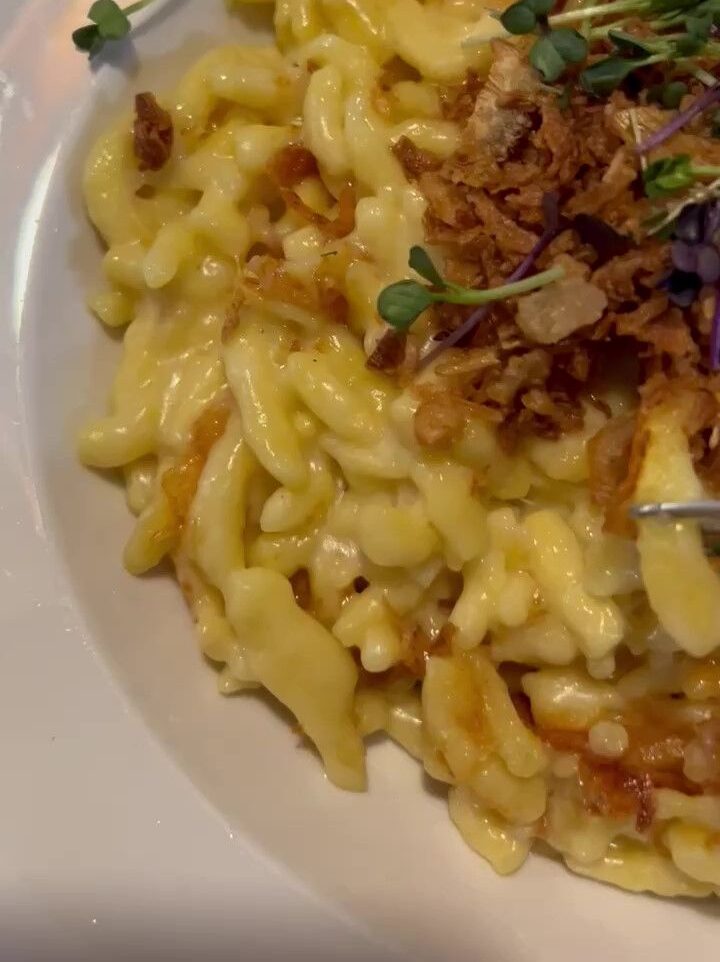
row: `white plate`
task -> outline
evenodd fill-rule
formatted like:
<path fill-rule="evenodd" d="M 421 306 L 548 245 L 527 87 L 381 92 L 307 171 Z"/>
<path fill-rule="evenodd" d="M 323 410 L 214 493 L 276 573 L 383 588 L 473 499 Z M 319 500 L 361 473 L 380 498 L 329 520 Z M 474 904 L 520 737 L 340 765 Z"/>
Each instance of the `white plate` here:
<path fill-rule="evenodd" d="M 223 700 L 215 693 L 215 678 L 201 660 L 188 616 L 175 586 L 163 576 L 134 581 L 120 570 L 120 550 L 130 524 L 120 492 L 112 484 L 77 467 L 71 436 L 81 417 L 102 403 L 118 348 L 85 313 L 82 291 L 99 267 L 99 249 L 82 216 L 78 187 L 79 164 L 93 131 L 131 92 L 170 85 L 199 52 L 229 36 L 258 41 L 265 21 L 259 11 L 243 25 L 226 19 L 220 0 L 169 0 L 137 31 L 136 42 L 95 73 L 71 47 L 70 30 L 81 22 L 90 0 L 3 0 L 0 10 L 0 271 L 0 633 L 0 955 L 5 959 L 206 958 L 275 959 L 284 954 L 318 959 L 391 958 L 396 951 L 416 959 L 491 959 L 500 962 L 606 962 L 652 952 L 654 962 L 675 962 L 685 952 L 702 961 L 715 956 L 718 913 L 715 904 L 668 902 L 625 894 L 571 876 L 555 863 L 536 857 L 513 879 L 499 879 L 463 845 L 447 817 L 444 800 L 428 790 L 416 765 L 390 744 L 370 748 L 371 793 L 362 797 L 339 793 L 324 780 L 314 755 L 298 749 L 283 717 L 270 704 L 247 698 Z"/>

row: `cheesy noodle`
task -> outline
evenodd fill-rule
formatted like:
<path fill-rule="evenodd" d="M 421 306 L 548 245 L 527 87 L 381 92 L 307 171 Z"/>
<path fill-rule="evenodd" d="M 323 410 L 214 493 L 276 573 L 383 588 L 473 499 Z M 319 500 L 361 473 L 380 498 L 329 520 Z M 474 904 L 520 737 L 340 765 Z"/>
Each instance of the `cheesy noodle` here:
<path fill-rule="evenodd" d="M 624 887 L 676 897 L 720 894 L 720 768 L 717 754 L 720 695 L 720 582 L 693 523 L 642 522 L 636 541 L 607 533 L 588 491 L 587 441 L 628 398 L 617 395 L 589 411 L 584 429 L 554 441 L 536 437 L 509 453 L 499 444 L 493 424 L 471 416 L 452 443 L 439 448 L 419 444 L 414 427 L 423 389 L 434 384 L 435 368 L 392 375 L 366 363 L 387 332 L 375 306 L 382 287 L 407 276 L 410 245 L 423 243 L 426 198 L 406 176 L 393 148 L 401 137 L 442 161 L 457 149 L 461 131 L 442 109 L 443 91 L 489 69 L 490 47 L 462 42 L 497 23 L 473 0 L 276 0 L 274 46 L 220 45 L 191 68 L 175 90 L 157 94 L 175 129 L 171 157 L 157 170 L 141 170 L 134 152 L 132 117 L 124 116 L 94 145 L 83 177 L 87 209 L 105 244 L 102 283 L 89 305 L 105 326 L 124 330 L 123 350 L 106 414 L 84 426 L 79 453 L 88 466 L 122 472 L 136 524 L 123 560 L 138 576 L 170 557 L 196 622 L 203 653 L 217 665 L 223 695 L 265 687 L 293 713 L 335 786 L 365 790 L 364 738 L 383 730 L 447 787 L 450 817 L 466 841 L 501 874 L 518 870 L 540 838 L 575 872 Z M 704 496 L 674 409 L 656 409 L 636 493 L 640 501 Z M 687 732 L 676 785 L 623 776 L 623 763 L 661 710 L 664 730 Z"/>

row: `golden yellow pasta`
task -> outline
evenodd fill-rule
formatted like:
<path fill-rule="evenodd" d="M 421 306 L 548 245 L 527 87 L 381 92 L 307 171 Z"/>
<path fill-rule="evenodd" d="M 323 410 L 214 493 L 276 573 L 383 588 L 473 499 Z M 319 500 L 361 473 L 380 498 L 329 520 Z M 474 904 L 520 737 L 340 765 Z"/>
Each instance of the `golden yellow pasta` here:
<path fill-rule="evenodd" d="M 170 155 L 154 169 L 141 169 L 129 114 L 98 142 L 88 158 L 84 186 L 89 217 L 106 243 L 102 286 L 92 293 L 89 307 L 108 328 L 124 328 L 123 354 L 105 415 L 87 424 L 78 442 L 81 459 L 93 467 L 122 470 L 137 525 L 124 554 L 126 567 L 138 575 L 170 557 L 197 624 L 203 651 L 218 666 L 220 691 L 227 694 L 264 687 L 287 706 L 317 748 L 329 780 L 344 789 L 366 788 L 363 737 L 384 730 L 448 788 L 451 819 L 469 845 L 503 874 L 518 870 L 540 838 L 575 872 L 628 888 L 671 896 L 720 894 L 720 582 L 695 523 L 641 522 L 637 534 L 604 528 L 602 508 L 590 497 L 588 442 L 636 402 L 622 384 L 583 400 L 584 418 L 560 437 L 538 434 L 508 446 L 488 411 L 448 408 L 438 390 L 443 377 L 469 383 L 487 361 L 481 344 L 418 368 L 417 356 L 428 349 L 421 323 L 395 367 L 381 362 L 394 343 L 375 306 L 381 289 L 412 274 L 406 266 L 410 247 L 424 243 L 429 205 L 422 174 L 459 153 L 468 116 L 447 107 L 450 97 L 481 97 L 493 50 L 476 39 L 496 33 L 497 23 L 476 0 L 276 0 L 276 46 L 219 46 L 194 65 L 174 91 L 157 91 L 175 133 Z M 652 407 L 634 496 L 637 501 L 696 499 L 706 493 L 693 464 L 680 406 Z M 655 749 L 669 759 L 658 777 L 638 763 Z"/>

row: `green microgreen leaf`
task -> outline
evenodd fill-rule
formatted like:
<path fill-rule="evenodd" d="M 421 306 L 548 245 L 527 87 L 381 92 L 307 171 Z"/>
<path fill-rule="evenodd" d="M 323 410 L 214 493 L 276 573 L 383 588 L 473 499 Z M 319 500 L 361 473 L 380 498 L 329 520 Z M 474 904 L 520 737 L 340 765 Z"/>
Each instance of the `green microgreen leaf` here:
<path fill-rule="evenodd" d="M 96 0 L 89 9 L 87 17 L 90 23 L 74 31 L 71 37 L 77 49 L 87 53 L 92 58 L 100 52 L 107 41 L 117 41 L 126 38 L 131 30 L 130 16 L 148 6 L 153 0 L 137 0 L 124 9 L 120 7 L 116 0 Z"/>
<path fill-rule="evenodd" d="M 91 58 L 101 49 L 104 44 L 104 40 L 100 35 L 97 25 L 91 24 L 73 31 L 72 39 L 76 49 L 87 53 Z"/>
<path fill-rule="evenodd" d="M 687 84 L 681 81 L 671 81 L 663 86 L 660 98 L 660 103 L 667 109 L 677 109 L 688 92 L 688 88 Z"/>
<path fill-rule="evenodd" d="M 630 60 L 615 56 L 612 56 L 599 61 L 584 69 L 580 75 L 580 81 L 583 88 L 586 92 L 599 97 L 609 95 L 636 69 L 645 62 L 641 60 Z"/>
<path fill-rule="evenodd" d="M 401 330 L 407 330 L 418 317 L 425 310 L 433 303 L 435 299 L 429 289 L 416 281 L 406 280 L 389 285 L 380 293 L 377 304 L 378 312 L 383 319 L 394 328 Z"/>
<path fill-rule="evenodd" d="M 690 15 L 693 16 L 703 16 L 708 15 L 712 16 L 720 11 L 720 2 L 717 0 L 701 0 L 693 6 Z"/>
<path fill-rule="evenodd" d="M 88 13 L 88 19 L 97 25 L 102 39 L 122 39 L 130 32 L 131 26 L 127 15 L 114 0 L 95 0 Z"/>
<path fill-rule="evenodd" d="M 665 13 L 674 13 L 696 6 L 697 0 L 651 0 L 648 6 L 649 12 L 662 14 Z"/>
<path fill-rule="evenodd" d="M 677 39 L 674 43 L 674 48 L 675 56 L 679 58 L 691 57 L 701 52 L 705 45 L 706 41 L 689 33 L 684 36 Z"/>
<path fill-rule="evenodd" d="M 708 41 L 713 23 L 713 14 L 709 12 L 700 16 L 688 16 L 685 20 L 685 27 L 688 34 L 703 42 Z"/>
<path fill-rule="evenodd" d="M 558 28 L 551 31 L 547 36 L 559 55 L 563 58 L 566 63 L 576 64 L 584 61 L 588 53 L 588 45 L 586 39 L 575 30 L 568 28 Z"/>
<path fill-rule="evenodd" d="M 412 246 L 409 258 L 409 266 L 421 276 L 428 281 L 434 286 L 442 289 L 446 288 L 446 284 L 426 251 L 421 246 Z"/>
<path fill-rule="evenodd" d="M 720 0 L 602 0 L 587 0 L 553 13 L 554 0 L 516 0 L 504 13 L 495 15 L 509 33 L 519 35 L 534 33 L 538 36 L 529 58 L 547 83 L 553 83 L 561 76 L 565 65 L 582 63 L 587 57 L 589 44 L 599 41 L 611 41 L 615 51 L 601 67 L 594 65 L 585 82 L 585 89 L 596 96 L 603 96 L 613 91 L 638 67 L 659 62 L 674 67 L 673 60 L 687 61 L 681 67 L 696 76 L 704 70 L 706 86 L 710 75 L 699 64 L 687 63 L 700 55 L 710 58 L 720 55 L 720 44 L 712 36 L 713 23 L 720 26 Z M 647 36 L 638 37 L 622 28 L 634 19 L 639 19 L 647 29 Z M 633 66 L 619 66 L 615 61 L 628 58 Z M 482 38 L 474 38 L 467 46 L 482 42 Z M 567 31 L 570 24 L 578 26 L 578 30 Z"/>
<path fill-rule="evenodd" d="M 566 62 L 564 58 L 558 51 L 548 35 L 536 40 L 529 54 L 529 59 L 533 67 L 540 72 L 546 83 L 553 83 L 561 77 L 566 67 Z"/>
<path fill-rule="evenodd" d="M 500 21 L 507 32 L 514 35 L 523 35 L 533 32 L 537 24 L 537 17 L 527 2 L 518 2 L 513 4 L 504 11 L 500 18 Z"/>
<path fill-rule="evenodd" d="M 636 59 L 641 59 L 654 53 L 654 48 L 632 35 L 620 30 L 609 30 L 608 36 L 613 45 L 620 54 Z"/>
<path fill-rule="evenodd" d="M 652 199 L 664 197 L 690 187 L 694 183 L 695 175 L 692 165 L 692 161 L 689 155 L 679 155 L 663 158 L 652 163 L 643 171 L 643 180 L 646 196 Z"/>
<path fill-rule="evenodd" d="M 536 16 L 547 16 L 551 11 L 554 5 L 554 0 L 523 0 Z"/>
<path fill-rule="evenodd" d="M 678 109 L 683 99 L 688 93 L 689 89 L 686 83 L 682 81 L 671 81 L 667 83 L 654 85 L 649 88 L 647 92 L 649 102 L 657 102 L 667 109 Z"/>

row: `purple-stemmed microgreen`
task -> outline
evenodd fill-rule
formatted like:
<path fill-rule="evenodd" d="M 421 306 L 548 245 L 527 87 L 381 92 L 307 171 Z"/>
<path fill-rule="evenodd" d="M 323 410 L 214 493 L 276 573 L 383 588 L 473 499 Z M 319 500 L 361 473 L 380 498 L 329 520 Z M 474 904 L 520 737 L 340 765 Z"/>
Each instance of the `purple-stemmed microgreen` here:
<path fill-rule="evenodd" d="M 537 260 L 558 234 L 561 227 L 558 198 L 555 193 L 545 194 L 543 201 L 544 230 L 534 247 L 507 279 L 507 284 L 513 284 L 522 281 L 532 270 Z M 491 305 L 483 305 L 471 314 L 466 321 L 436 345 L 419 363 L 422 368 L 431 363 L 446 350 L 464 341 L 486 317 L 491 309 Z"/>
<path fill-rule="evenodd" d="M 471 306 L 485 305 L 536 290 L 562 278 L 564 274 L 563 268 L 554 268 L 523 279 L 511 280 L 499 287 L 481 290 L 463 287 L 442 278 L 423 248 L 416 246 L 410 250 L 409 266 L 429 282 L 431 286 L 409 279 L 391 284 L 380 293 L 377 304 L 378 314 L 391 326 L 402 331 L 407 330 L 422 313 L 433 304 L 440 303 Z"/>
<path fill-rule="evenodd" d="M 535 35 L 536 39 L 528 57 L 547 83 L 553 83 L 574 67 L 585 62 L 593 52 L 606 53 L 597 43 L 610 43 L 615 49 L 611 55 L 602 56 L 581 70 L 578 77 L 581 87 L 589 94 L 600 97 L 608 95 L 640 68 L 656 64 L 667 64 L 690 73 L 703 69 L 695 60 L 720 53 L 720 47 L 713 35 L 720 18 L 720 0 L 614 0 L 610 2 L 581 5 L 553 14 L 554 0 L 518 0 L 497 16 L 505 32 L 495 36 Z M 631 21 L 640 19 L 648 29 L 641 38 L 629 32 Z M 474 46 L 495 38 L 486 36 L 465 40 L 465 46 Z"/>
<path fill-rule="evenodd" d="M 711 370 L 715 372 L 720 371 L 720 285 L 716 285 L 715 292 L 715 300 L 710 339 L 710 364 Z M 720 544 L 716 553 L 720 555 Z"/>
<path fill-rule="evenodd" d="M 720 102 L 720 82 L 716 82 L 714 86 L 703 92 L 692 104 L 672 118 L 669 122 L 649 136 L 636 147 L 637 151 L 642 154 L 657 148 L 679 131 L 688 123 L 715 104 Z"/>
<path fill-rule="evenodd" d="M 720 370 L 720 251 L 717 246 L 720 239 L 720 200 L 689 203 L 680 211 L 672 227 L 670 252 L 673 269 L 658 283 L 659 289 L 667 293 L 669 300 L 676 306 L 683 309 L 690 307 L 703 288 L 713 287 L 715 300 L 711 328 L 708 365 L 714 371 Z"/>

